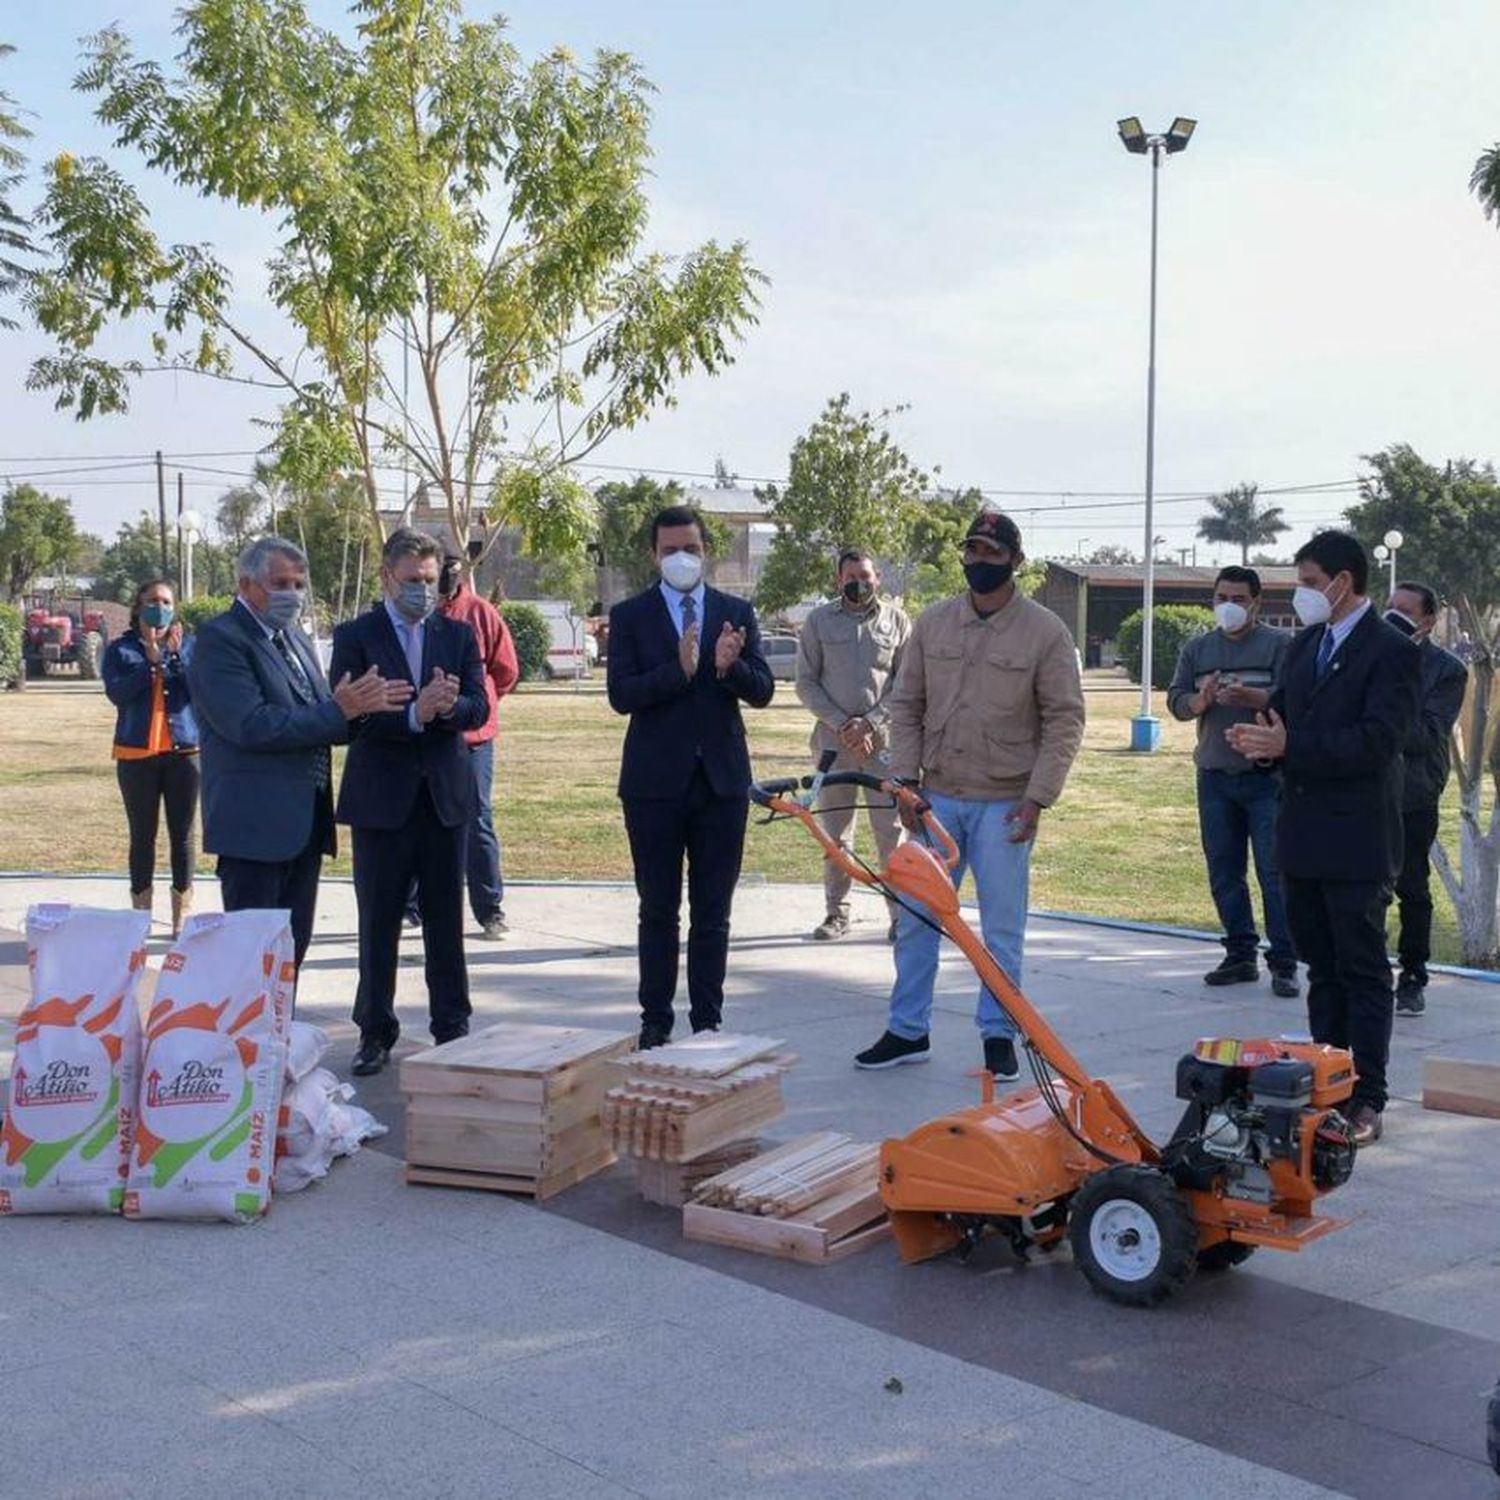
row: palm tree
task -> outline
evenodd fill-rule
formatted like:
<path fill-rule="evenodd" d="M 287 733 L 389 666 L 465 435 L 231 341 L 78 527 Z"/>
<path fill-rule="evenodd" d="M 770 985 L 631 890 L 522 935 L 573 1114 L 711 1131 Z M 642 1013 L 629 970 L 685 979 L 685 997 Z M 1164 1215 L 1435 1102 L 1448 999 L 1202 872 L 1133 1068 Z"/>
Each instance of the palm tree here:
<path fill-rule="evenodd" d="M 1500 142 L 1479 156 L 1472 172 L 1469 184 L 1470 190 L 1476 195 L 1487 218 L 1500 222 Z"/>
<path fill-rule="evenodd" d="M 1257 500 L 1258 488 L 1255 484 L 1243 484 L 1210 498 L 1211 513 L 1199 518 L 1197 536 L 1211 543 L 1239 545 L 1243 564 L 1248 564 L 1250 547 L 1276 543 L 1277 536 L 1292 528 L 1283 518 L 1283 509 L 1278 506 L 1260 507 Z"/>

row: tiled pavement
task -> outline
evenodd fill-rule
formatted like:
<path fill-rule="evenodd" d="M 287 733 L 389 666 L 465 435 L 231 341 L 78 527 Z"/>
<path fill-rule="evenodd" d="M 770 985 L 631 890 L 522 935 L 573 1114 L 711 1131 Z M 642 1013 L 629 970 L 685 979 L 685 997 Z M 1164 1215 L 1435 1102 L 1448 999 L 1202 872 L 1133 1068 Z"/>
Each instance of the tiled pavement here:
<path fill-rule="evenodd" d="M 1424 1020 L 1399 1024 L 1388 1135 L 1330 1204 L 1351 1226 L 1295 1257 L 1262 1252 L 1235 1273 L 1197 1279 L 1177 1301 L 1153 1312 L 1125 1311 L 1090 1295 L 1065 1254 L 1021 1268 L 1000 1252 L 903 1268 L 889 1246 L 816 1270 L 681 1240 L 674 1214 L 641 1203 L 621 1168 L 542 1205 L 399 1184 L 400 1110 L 390 1073 L 360 1091 L 394 1133 L 252 1228 L 37 1219 L 0 1224 L 0 1495 L 117 1497 L 223 1491 L 284 1496 L 949 1495 L 1356 1496 L 1494 1500 L 1500 1485 L 1483 1462 L 1482 1395 L 1500 1372 L 1500 1124 L 1422 1112 L 1415 1103 L 1424 1051 L 1500 1058 L 1500 986 L 1438 979 Z M 780 1135 L 825 1125 L 876 1139 L 974 1097 L 971 985 L 956 953 L 944 962 L 930 1066 L 858 1075 L 848 1058 L 880 1031 L 890 958 L 872 904 L 856 938 L 831 946 L 804 941 L 821 905 L 816 890 L 746 885 L 737 901 L 729 1022 L 787 1038 L 798 1055 Z M 1175 1057 L 1200 1034 L 1274 1031 L 1298 1024 L 1301 1009 L 1260 989 L 1207 992 L 1197 980 L 1215 952 L 1205 944 L 1037 919 L 1030 935 L 1028 988 L 1085 1062 L 1109 1078 L 1149 1129 L 1170 1128 Z M 540 886 L 510 892 L 511 939 L 469 949 L 478 1016 L 630 1027 L 633 1019 L 633 897 L 618 888 Z M 347 1068 L 354 926 L 348 885 L 328 883 L 301 1010 L 337 1033 L 336 1069 Z M 120 882 L 0 880 L 0 927 L 12 927 L 35 898 L 121 904 Z M 400 989 L 410 1046 L 423 1034 L 419 943 L 409 938 Z"/>

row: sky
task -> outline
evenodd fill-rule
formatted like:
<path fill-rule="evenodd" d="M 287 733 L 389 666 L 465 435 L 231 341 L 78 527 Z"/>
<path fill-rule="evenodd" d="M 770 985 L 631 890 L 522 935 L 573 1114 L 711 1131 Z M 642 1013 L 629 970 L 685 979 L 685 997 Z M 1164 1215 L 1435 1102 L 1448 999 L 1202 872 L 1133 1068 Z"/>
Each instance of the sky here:
<path fill-rule="evenodd" d="M 563 43 L 582 56 L 603 45 L 632 52 L 656 87 L 651 246 L 671 251 L 743 237 L 770 280 L 760 318 L 728 372 L 684 383 L 679 407 L 611 440 L 585 478 L 645 470 L 708 472 L 719 454 L 745 481 L 783 478 L 791 444 L 837 392 L 874 411 L 902 406 L 891 427 L 910 457 L 946 485 L 981 487 L 1019 519 L 1031 554 L 1066 556 L 1111 544 L 1142 550 L 1150 167 L 1121 148 L 1114 122 L 1132 114 L 1158 130 L 1180 113 L 1200 120 L 1190 149 L 1162 167 L 1155 530 L 1164 556 L 1192 546 L 1202 495 L 1251 481 L 1266 490 L 1344 485 L 1279 496 L 1297 539 L 1341 517 L 1364 453 L 1408 441 L 1427 459 L 1500 457 L 1500 237 L 1466 189 L 1476 155 L 1500 139 L 1500 8 L 1485 0 L 1264 0 L 1240 6 L 1077 0 L 1063 7 L 990 0 L 759 0 L 752 6 L 705 5 L 699 0 L 518 0 L 507 8 L 515 42 L 529 56 Z M 80 524 L 106 536 L 156 497 L 149 468 L 78 469 L 160 450 L 204 511 L 264 442 L 271 395 L 167 374 L 143 381 L 129 414 L 81 424 L 23 385 L 43 342 L 24 332 L 0 336 L 0 474 L 71 496 Z M 9 8 L 0 35 L 19 49 L 0 69 L 0 84 L 30 112 L 32 160 L 111 149 L 71 82 L 79 37 L 117 19 L 146 55 L 171 56 L 171 7 L 154 0 L 56 0 L 44 7 Z M 255 300 L 269 229 L 183 195 L 154 195 L 163 240 L 212 239 Z M 314 16 L 336 23 L 343 7 L 307 0 Z M 1199 562 L 1229 556 L 1199 544 Z"/>

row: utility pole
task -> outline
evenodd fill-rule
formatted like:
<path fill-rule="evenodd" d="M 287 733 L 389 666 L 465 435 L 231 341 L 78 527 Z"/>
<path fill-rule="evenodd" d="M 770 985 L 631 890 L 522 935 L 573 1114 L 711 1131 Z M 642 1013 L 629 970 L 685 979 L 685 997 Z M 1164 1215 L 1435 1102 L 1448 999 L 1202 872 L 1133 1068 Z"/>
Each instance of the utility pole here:
<path fill-rule="evenodd" d="M 183 524 L 184 500 L 184 474 L 179 470 L 176 477 L 177 561 L 177 577 L 180 588 L 184 582 L 183 561 Z"/>
<path fill-rule="evenodd" d="M 161 570 L 164 576 L 169 572 L 169 565 L 166 511 L 166 497 L 163 454 L 161 450 L 156 450 L 155 457 L 159 513 L 159 535 Z"/>

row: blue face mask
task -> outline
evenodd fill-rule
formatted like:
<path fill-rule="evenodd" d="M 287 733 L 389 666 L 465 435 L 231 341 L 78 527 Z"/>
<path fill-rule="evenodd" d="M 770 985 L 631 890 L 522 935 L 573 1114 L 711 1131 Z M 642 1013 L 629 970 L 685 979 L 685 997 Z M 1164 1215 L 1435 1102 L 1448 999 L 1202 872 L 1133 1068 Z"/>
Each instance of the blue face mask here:
<path fill-rule="evenodd" d="M 164 629 L 170 626 L 175 618 L 175 608 L 171 604 L 159 602 L 151 602 L 142 606 L 140 613 L 141 622 L 152 629 Z"/>
<path fill-rule="evenodd" d="M 426 619 L 436 608 L 438 596 L 437 584 L 417 580 L 400 583 L 398 592 L 393 601 L 398 612 L 407 620 L 416 623 Z"/>

